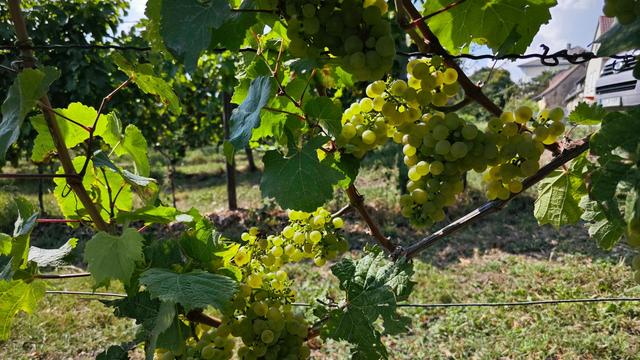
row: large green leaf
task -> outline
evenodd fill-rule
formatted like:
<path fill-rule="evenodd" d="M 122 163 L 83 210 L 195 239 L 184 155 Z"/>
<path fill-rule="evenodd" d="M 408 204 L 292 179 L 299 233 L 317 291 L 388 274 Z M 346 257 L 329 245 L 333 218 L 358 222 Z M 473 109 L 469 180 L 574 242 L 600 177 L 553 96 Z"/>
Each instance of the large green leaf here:
<path fill-rule="evenodd" d="M 0 123 L 0 162 L 3 162 L 8 149 L 18 138 L 22 124 L 29 111 L 35 106 L 38 100 L 46 94 L 50 85 L 60 76 L 60 72 L 56 69 L 52 67 L 44 67 L 40 69 L 26 69 L 19 73 L 13 83 L 8 89 L 7 96 L 1 107 L 2 113 L 2 120 Z"/>
<path fill-rule="evenodd" d="M 180 115 L 182 111 L 180 101 L 170 85 L 163 79 L 155 74 L 154 70 L 152 65 L 147 63 L 143 64 L 128 62 L 123 56 L 118 53 L 113 53 L 112 58 L 120 70 L 127 74 L 140 89 L 145 93 L 159 96 L 163 103 L 167 104 L 170 111 L 176 115 Z"/>
<path fill-rule="evenodd" d="M 48 156 L 56 152 L 55 146 L 47 124 L 42 114 L 30 118 L 30 122 L 38 134 L 34 141 L 34 147 L 32 153 L 32 160 L 36 162 L 41 162 L 46 160 Z M 70 104 L 66 109 L 58 108 L 57 112 L 87 127 L 92 127 L 97 116 L 97 111 L 92 107 L 76 102 Z M 83 142 L 89 138 L 89 132 L 81 127 L 68 121 L 60 116 L 56 116 L 56 120 L 60 129 L 61 134 L 67 147 L 72 148 Z M 108 126 L 109 117 L 101 114 L 94 133 L 97 136 L 103 136 Z"/>
<path fill-rule="evenodd" d="M 119 280 L 126 285 L 128 285 L 135 268 L 135 263 L 143 259 L 142 247 L 143 245 L 143 237 L 134 229 L 128 228 L 119 236 L 114 236 L 104 232 L 99 232 L 92 237 L 86 244 L 85 249 L 84 258 L 88 265 L 88 269 L 95 281 L 97 287 L 104 286 L 108 286 L 111 280 Z"/>
<path fill-rule="evenodd" d="M 329 319 L 321 332 L 324 337 L 339 340 L 346 340 L 355 346 L 353 357 L 364 359 L 388 359 L 387 351 L 381 341 L 381 333 L 375 323 L 378 319 L 382 319 L 386 334 L 396 334 L 406 331 L 410 321 L 407 317 L 402 316 L 397 313 L 397 302 L 407 299 L 413 287 L 411 279 L 413 272 L 412 264 L 402 260 L 394 262 L 387 260 L 385 255 L 380 251 L 373 251 L 357 261 L 345 259 L 331 267 L 331 271 L 340 280 L 340 288 L 346 292 L 346 307 L 342 309 L 334 309 L 329 312 Z"/>
<path fill-rule="evenodd" d="M 0 280 L 0 340 L 7 340 L 9 336 L 11 327 L 13 320 L 17 313 L 21 311 L 32 314 L 36 307 L 38 302 L 45 296 L 45 286 L 43 282 L 39 281 L 35 281 L 28 283 L 21 280 L 7 281 Z"/>
<path fill-rule="evenodd" d="M 584 211 L 582 218 L 588 222 L 589 232 L 602 248 L 610 249 L 620 240 L 626 229 L 626 220 L 634 210 L 635 201 L 638 197 L 640 178 L 640 169 L 636 161 L 640 155 L 640 139 L 637 135 L 640 131 L 640 126 L 637 120 L 640 116 L 640 109 L 633 109 L 626 112 L 615 112 L 607 114 L 603 120 L 599 131 L 591 137 L 590 146 L 591 158 L 595 160 L 589 175 L 590 184 L 589 189 L 589 197 L 585 197 L 580 204 Z"/>
<path fill-rule="evenodd" d="M 231 51 L 238 50 L 243 43 L 247 34 L 247 30 L 252 26 L 256 24 L 256 13 L 248 11 L 238 11 L 230 14 L 225 21 L 219 28 L 212 31 L 211 48 L 222 47 Z M 251 0 L 244 0 L 240 5 L 239 9 L 250 9 L 254 8 L 255 1 Z"/>
<path fill-rule="evenodd" d="M 595 125 L 599 124 L 606 115 L 607 111 L 600 105 L 596 104 L 589 105 L 584 102 L 580 102 L 576 107 L 569 115 L 569 121 L 576 124 L 581 125 Z"/>
<path fill-rule="evenodd" d="M 140 283 L 146 286 L 147 290 L 151 293 L 152 297 L 167 302 L 174 302 L 182 305 L 187 311 L 197 308 L 206 308 L 208 305 L 218 309 L 226 309 L 237 289 L 237 283 L 228 277 L 197 270 L 187 273 L 180 274 L 165 269 L 151 268 L 141 274 Z"/>
<path fill-rule="evenodd" d="M 194 0 L 163 0 L 161 12 L 161 31 L 166 47 L 173 53 L 175 57 L 182 61 L 188 72 L 195 69 L 200 54 L 209 47 L 212 36 L 212 29 L 218 29 L 227 19 L 231 13 L 228 0 L 212 0 L 205 2 Z"/>
<path fill-rule="evenodd" d="M 316 150 L 327 140 L 323 136 L 311 140 L 298 152 L 289 157 L 285 157 L 277 151 L 273 150 L 266 153 L 263 158 L 264 168 L 260 186 L 263 197 L 273 197 L 282 208 L 311 211 L 322 205 L 333 196 L 333 185 L 343 178 L 342 174 L 327 164 L 318 160 Z"/>
<path fill-rule="evenodd" d="M 260 125 L 260 113 L 263 107 L 266 106 L 274 91 L 274 82 L 272 78 L 267 76 L 259 76 L 251 82 L 248 94 L 240 106 L 234 110 L 230 119 L 231 125 L 230 141 L 236 149 L 242 149 L 247 146 L 251 138 L 253 129 Z"/>
<path fill-rule="evenodd" d="M 597 56 L 607 56 L 614 55 L 627 50 L 636 49 L 640 48 L 640 17 L 635 22 L 626 25 L 616 24 L 608 31 L 595 41 L 601 44 L 597 52 Z"/>
<path fill-rule="evenodd" d="M 583 211 L 579 205 L 581 198 L 587 194 L 582 172 L 585 164 L 584 156 L 576 160 L 570 170 L 563 171 L 559 170 L 553 172 L 539 183 L 538 192 L 538 197 L 535 202 L 534 210 L 534 214 L 540 225 L 546 224 L 550 224 L 558 228 L 562 225 L 570 224 L 574 224 L 579 221 Z"/>
<path fill-rule="evenodd" d="M 328 97 L 316 97 L 309 100 L 304 106 L 304 110 L 307 117 L 318 122 L 326 128 L 332 136 L 336 137 L 340 134 L 342 126 L 341 125 L 341 120 L 342 112 L 341 108 L 337 105 Z"/>
<path fill-rule="evenodd" d="M 523 53 L 530 44 L 542 25 L 548 22 L 552 18 L 549 9 L 557 4 L 556 0 L 488 0 L 484 1 L 465 1 L 448 10 L 429 19 L 428 24 L 445 48 L 456 55 L 468 49 L 472 42 L 487 46 L 499 53 Z M 456 0 L 433 0 L 425 2 L 423 14 L 429 14 L 439 10 Z"/>
<path fill-rule="evenodd" d="M 117 156 L 128 156 L 134 161 L 136 173 L 144 177 L 148 177 L 150 171 L 147 150 L 147 141 L 139 128 L 132 124 L 130 124 L 125 129 L 124 134 L 114 133 L 117 128 L 115 127 L 105 135 L 105 141 L 115 150 L 113 150 Z"/>

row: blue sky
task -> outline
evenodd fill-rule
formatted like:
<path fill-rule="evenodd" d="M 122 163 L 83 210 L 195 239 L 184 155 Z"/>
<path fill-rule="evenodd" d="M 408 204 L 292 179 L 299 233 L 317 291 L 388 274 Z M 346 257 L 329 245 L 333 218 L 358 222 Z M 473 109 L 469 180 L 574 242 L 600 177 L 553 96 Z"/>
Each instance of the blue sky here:
<path fill-rule="evenodd" d="M 543 25 L 527 52 L 540 52 L 540 44 L 546 44 L 552 52 L 564 49 L 569 42 L 574 46 L 580 46 L 588 49 L 593 39 L 598 18 L 601 14 L 604 0 L 558 0 L 558 5 L 551 10 L 552 19 L 548 24 Z M 129 14 L 125 19 L 126 25 L 130 25 L 144 16 L 144 9 L 146 0 L 132 0 Z M 495 67 L 501 67 L 511 72 L 513 80 L 523 80 L 523 74 L 518 68 L 516 62 L 500 61 Z M 471 70 L 484 66 L 491 66 L 492 62 L 484 61 L 467 63 L 466 67 Z M 475 52 L 484 52 L 481 48 Z"/>

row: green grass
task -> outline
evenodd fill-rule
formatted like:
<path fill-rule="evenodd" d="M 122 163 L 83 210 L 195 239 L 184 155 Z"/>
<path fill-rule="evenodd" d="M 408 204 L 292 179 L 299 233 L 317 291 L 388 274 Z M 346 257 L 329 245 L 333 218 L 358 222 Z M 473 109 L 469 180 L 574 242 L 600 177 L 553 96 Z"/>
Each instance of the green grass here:
<path fill-rule="evenodd" d="M 621 296 L 640 297 L 640 288 L 633 281 L 632 273 L 625 263 L 628 250 L 618 247 L 609 253 L 597 248 L 580 225 L 557 229 L 547 226 L 538 226 L 532 214 L 533 199 L 525 195 L 515 199 L 503 210 L 451 236 L 423 253 L 415 262 L 417 284 L 409 302 L 418 303 L 520 301 L 524 300 Z M 636 359 L 640 350 L 640 304 L 634 303 L 548 305 L 522 307 L 402 309 L 403 313 L 411 315 L 413 323 L 409 334 L 384 338 L 393 359 Z M 10 340 L 0 346 L 0 359 L 89 359 L 108 345 L 130 340 L 136 331 L 131 321 L 115 318 L 110 310 L 97 301 L 62 295 L 46 295 L 36 316 L 18 316 Z M 244 155 L 238 159 L 238 202 L 243 211 L 231 212 L 225 210 L 227 201 L 223 158 L 212 149 L 203 149 L 189 153 L 184 162 L 178 165 L 176 179 L 178 208 L 185 210 L 193 206 L 204 212 L 215 212 L 214 219 L 224 233 L 235 236 L 244 228 L 256 224 L 272 232 L 281 226 L 282 212 L 259 196 L 260 173 L 249 173 Z M 405 245 L 417 240 L 428 232 L 412 229 L 398 214 L 397 166 L 393 148 L 386 148 L 364 161 L 357 183 L 374 218 L 388 235 Z M 287 269 L 298 283 L 301 302 L 330 296 L 339 299 L 336 283 L 327 267 L 320 269 L 305 264 Z M 91 235 L 85 231 L 71 231 L 64 227 L 39 227 L 34 236 L 34 244 L 57 246 L 73 235 L 85 239 Z M 372 241 L 366 227 L 354 213 L 347 213 L 345 230 L 353 249 L 351 256 L 359 256 L 358 248 Z M 6 206 L 8 196 L 19 192 L 35 202 L 37 185 L 20 182 L 2 181 L 0 185 L 0 214 L 5 218 L 10 212 Z M 471 188 L 447 214 L 449 220 L 455 219 L 483 203 L 482 193 L 474 189 L 479 182 L 476 176 L 470 179 Z M 319 359 L 341 359 L 347 357 L 348 345 L 327 340 L 313 355 Z M 92 287 L 88 279 L 77 279 L 67 282 L 51 281 L 52 289 L 87 290 Z M 160 157 L 153 156 L 155 175 L 162 180 L 168 172 Z M 347 202 L 344 194 L 339 191 L 328 205 L 335 210 Z M 45 197 L 45 208 L 52 214 L 59 213 L 48 193 Z M 168 183 L 162 181 L 163 201 L 171 202 Z M 73 261 L 81 266 L 80 255 Z M 116 287 L 108 290 L 117 292 L 122 290 Z"/>

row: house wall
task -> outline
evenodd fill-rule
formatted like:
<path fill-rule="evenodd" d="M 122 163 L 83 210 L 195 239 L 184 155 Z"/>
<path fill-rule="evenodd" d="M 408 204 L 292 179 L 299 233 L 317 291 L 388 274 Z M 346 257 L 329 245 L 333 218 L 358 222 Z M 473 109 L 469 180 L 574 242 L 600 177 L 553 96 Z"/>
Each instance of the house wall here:
<path fill-rule="evenodd" d="M 539 105 L 545 105 L 544 107 L 550 108 L 557 107 L 565 107 L 564 99 L 568 96 L 567 95 L 575 89 L 576 85 L 580 79 L 585 76 L 586 67 L 583 63 L 579 65 L 575 65 L 577 68 L 568 75 L 565 79 L 539 101 Z"/>
<path fill-rule="evenodd" d="M 584 101 L 590 104 L 594 103 L 596 100 L 596 84 L 606 60 L 602 58 L 598 58 L 594 59 L 591 59 L 588 63 L 586 75 L 585 80 Z M 594 43 L 592 47 L 592 52 L 596 53 L 599 47 L 599 43 Z M 598 32 L 595 38 L 599 37 Z"/>
<path fill-rule="evenodd" d="M 533 66 L 519 67 L 525 75 L 526 80 L 530 80 L 540 75 L 546 71 L 559 72 L 570 68 L 571 64 L 562 64 L 555 66 L 551 67 L 542 65 L 537 66 Z"/>

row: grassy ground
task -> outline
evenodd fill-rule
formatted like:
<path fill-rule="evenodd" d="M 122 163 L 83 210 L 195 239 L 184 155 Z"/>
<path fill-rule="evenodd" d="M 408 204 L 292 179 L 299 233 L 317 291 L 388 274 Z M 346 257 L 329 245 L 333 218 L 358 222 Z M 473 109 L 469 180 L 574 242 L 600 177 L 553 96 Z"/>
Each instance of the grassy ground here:
<path fill-rule="evenodd" d="M 533 299 L 621 296 L 640 296 L 640 288 L 634 283 L 625 259 L 626 250 L 618 248 L 609 253 L 598 250 L 580 225 L 557 230 L 547 226 L 538 227 L 532 215 L 532 199 L 524 195 L 514 200 L 502 211 L 456 234 L 425 252 L 415 263 L 417 284 L 410 301 L 416 303 L 519 301 Z M 402 309 L 414 319 L 411 331 L 407 335 L 385 338 L 393 359 L 637 359 L 640 350 L 640 308 L 635 303 L 603 303 L 529 307 Z M 129 321 L 117 319 L 99 301 L 62 295 L 48 295 L 41 304 L 41 311 L 33 316 L 18 316 L 10 341 L 0 345 L 0 359 L 89 359 L 108 345 L 130 340 L 136 329 Z M 227 201 L 222 156 L 208 149 L 191 152 L 178 168 L 176 197 L 178 208 L 185 209 L 194 206 L 205 212 L 216 212 L 214 219 L 227 234 L 236 234 L 243 227 L 255 224 L 276 228 L 281 222 L 269 218 L 273 214 L 281 215 L 270 202 L 260 199 L 259 173 L 249 173 L 244 156 L 238 162 L 238 202 L 245 210 L 237 212 L 224 211 Z M 387 234 L 405 244 L 414 241 L 426 232 L 412 230 L 397 213 L 397 172 L 392 152 L 387 150 L 364 164 L 358 184 L 374 216 Z M 335 290 L 335 282 L 326 268 L 320 270 L 304 265 L 289 269 L 300 285 L 302 301 L 339 295 Z M 35 201 L 37 185 L 5 181 L 0 184 L 0 217 L 5 223 L 9 212 L 3 204 L 10 193 L 21 193 Z M 346 231 L 352 243 L 352 256 L 358 256 L 358 249 L 371 240 L 365 233 L 365 228 L 355 214 L 348 213 Z M 62 244 L 69 232 L 63 227 L 41 227 L 34 237 L 34 243 L 41 246 Z M 449 219 L 454 219 L 480 204 L 483 196 L 471 188 L 457 206 L 448 212 Z M 317 359 L 341 359 L 346 357 L 347 346 L 329 340 L 313 353 Z M 86 290 L 92 287 L 86 278 L 69 281 L 51 281 L 54 289 Z M 52 196 L 45 195 L 45 210 L 55 215 L 58 211 L 54 206 Z M 339 194 L 329 205 L 335 209 L 345 204 L 344 194 Z M 163 195 L 165 201 L 170 202 L 169 192 Z M 159 171 L 156 175 L 163 178 L 165 172 Z M 160 163 L 154 169 L 164 169 Z"/>

